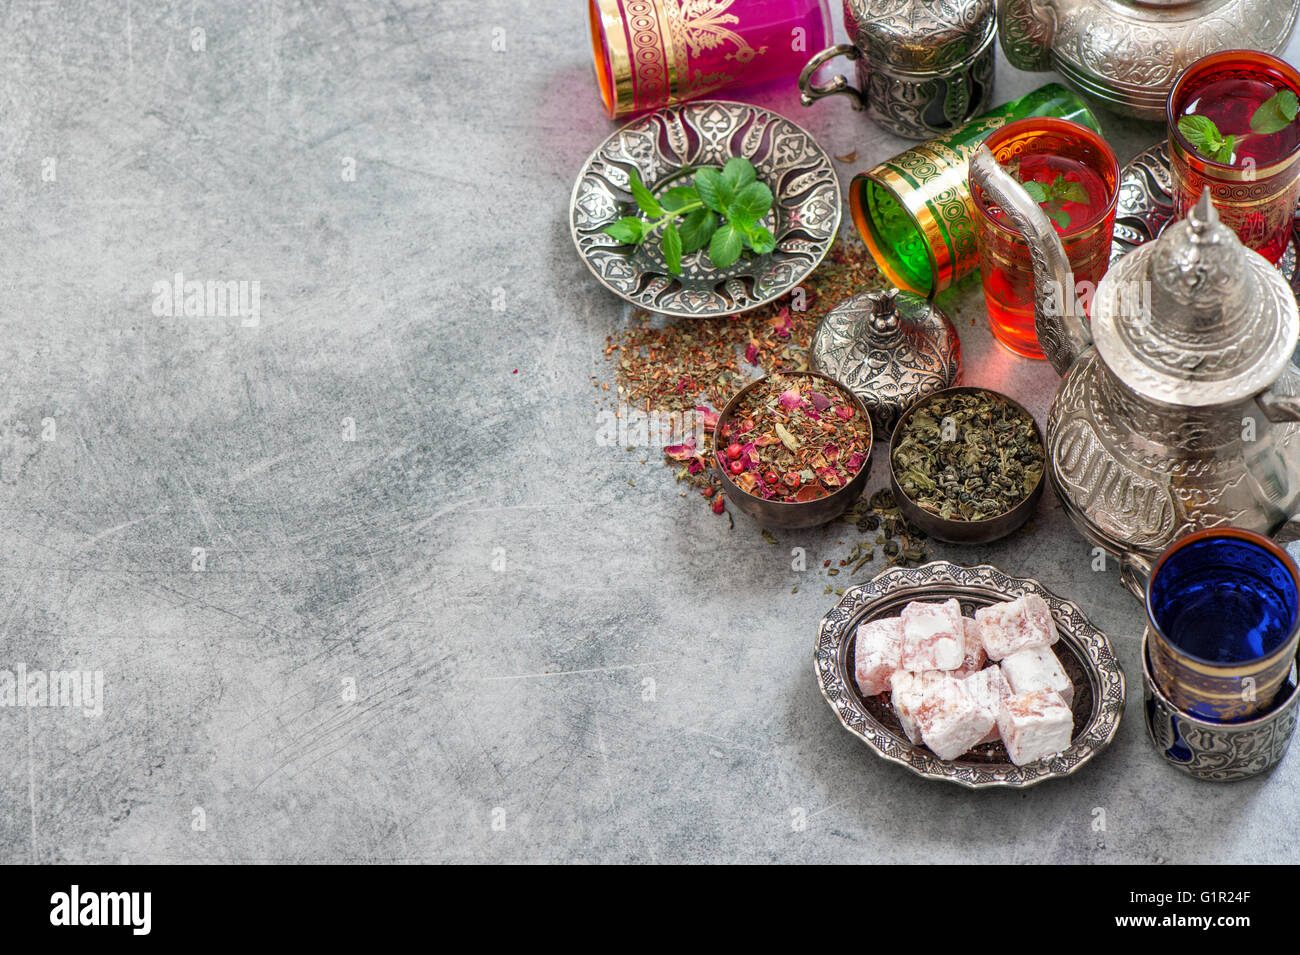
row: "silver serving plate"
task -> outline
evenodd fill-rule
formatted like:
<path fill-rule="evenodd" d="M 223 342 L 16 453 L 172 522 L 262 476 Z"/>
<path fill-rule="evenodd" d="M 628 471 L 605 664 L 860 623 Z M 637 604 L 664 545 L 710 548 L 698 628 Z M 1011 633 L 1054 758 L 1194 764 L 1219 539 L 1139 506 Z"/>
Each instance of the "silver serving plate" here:
<path fill-rule="evenodd" d="M 1140 153 L 1122 168 L 1117 201 L 1116 221 L 1110 259 L 1112 263 L 1126 253 L 1157 237 L 1173 218 L 1173 202 L 1168 141 L 1161 141 Z M 1300 240 L 1300 216 L 1294 223 L 1291 240 L 1277 266 L 1300 301 L 1300 270 L 1297 266 L 1297 244 Z"/>
<path fill-rule="evenodd" d="M 822 693 L 846 729 L 865 742 L 880 756 L 925 777 L 948 781 L 972 789 L 999 787 L 1024 788 L 1047 779 L 1069 776 L 1111 743 L 1119 726 L 1125 699 L 1125 678 L 1106 635 L 1094 627 L 1078 606 L 1053 594 L 1035 580 L 1012 577 L 989 565 L 965 566 L 935 560 L 917 568 L 890 568 L 868 583 L 850 589 L 822 621 L 813 663 Z M 859 623 L 898 614 L 912 600 L 938 601 L 957 598 L 967 616 L 979 607 L 1032 593 L 1041 596 L 1049 604 L 1061 638 L 1053 648 L 1075 686 L 1073 739 L 1066 752 L 1023 766 L 1013 765 L 1000 742 L 982 745 L 957 760 L 941 760 L 926 748 L 909 742 L 884 694 L 864 699 L 852 674 L 855 633 Z"/>
<path fill-rule="evenodd" d="M 585 162 L 573 190 L 570 215 L 572 237 L 583 260 L 603 285 L 632 304 L 652 312 L 679 317 L 718 317 L 753 309 L 780 297 L 799 283 L 820 264 L 836 237 L 842 211 L 839 182 L 830 158 L 806 131 L 775 113 L 749 104 L 721 101 L 698 101 L 680 106 L 657 110 L 619 129 Z M 681 276 L 670 273 L 655 239 L 634 248 L 621 244 L 601 230 L 623 216 L 642 216 L 628 190 L 629 170 L 635 168 L 644 184 L 655 194 L 679 184 L 687 184 L 693 168 L 705 165 L 720 167 L 733 155 L 748 158 L 776 198 L 764 223 L 776 237 L 775 251 L 761 256 L 748 251 L 728 269 L 714 269 L 704 249 L 683 259 Z"/>

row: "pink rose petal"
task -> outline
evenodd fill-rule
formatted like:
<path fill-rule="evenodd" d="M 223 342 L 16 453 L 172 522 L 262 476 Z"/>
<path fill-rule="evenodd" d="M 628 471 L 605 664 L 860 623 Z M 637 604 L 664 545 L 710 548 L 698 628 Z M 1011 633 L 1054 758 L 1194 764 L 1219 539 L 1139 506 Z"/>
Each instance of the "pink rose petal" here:
<path fill-rule="evenodd" d="M 683 462 L 695 456 L 695 451 L 696 443 L 693 437 L 681 444 L 666 446 L 664 450 L 665 455 L 674 461 Z"/>

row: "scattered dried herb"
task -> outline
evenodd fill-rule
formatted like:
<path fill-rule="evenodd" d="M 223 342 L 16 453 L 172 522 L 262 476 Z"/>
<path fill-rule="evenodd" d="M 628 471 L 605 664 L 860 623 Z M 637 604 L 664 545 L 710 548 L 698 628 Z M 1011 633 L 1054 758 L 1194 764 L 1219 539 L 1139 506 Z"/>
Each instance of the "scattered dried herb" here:
<path fill-rule="evenodd" d="M 678 441 L 665 447 L 665 461 L 676 469 L 677 479 L 695 487 L 718 515 L 726 511 L 714 469 L 706 465 L 712 458 L 712 426 L 718 409 L 755 377 L 768 372 L 809 370 L 811 340 L 822 317 L 835 305 L 860 290 L 885 287 L 870 255 L 856 235 L 836 242 L 823 263 L 792 292 L 767 305 L 742 314 L 702 319 L 667 319 L 644 312 L 634 312 L 630 326 L 607 338 L 603 359 L 614 364 L 614 382 L 592 378 L 595 388 L 617 403 L 615 414 L 678 415 L 683 425 Z M 697 421 L 706 433 L 703 441 L 695 441 L 692 432 Z"/>
<path fill-rule="evenodd" d="M 869 498 L 860 499 L 841 519 L 853 525 L 864 535 L 877 532 L 874 541 L 862 540 L 853 547 L 841 564 L 852 565 L 849 575 L 855 575 L 865 569 L 871 576 L 885 567 L 897 565 L 912 567 L 925 562 L 930 556 L 924 532 L 909 523 L 903 515 L 890 489 L 884 487 Z M 886 559 L 879 568 L 875 566 L 876 548 L 880 548 Z"/>
<path fill-rule="evenodd" d="M 808 375 L 778 373 L 767 377 L 751 388 L 737 404 L 731 418 L 720 425 L 719 438 L 726 443 L 714 451 L 718 465 L 742 491 L 765 500 L 802 503 L 825 497 L 843 488 L 862 468 L 870 453 L 871 431 L 869 421 L 844 389 L 825 379 Z"/>
<path fill-rule="evenodd" d="M 1029 496 L 1044 472 L 1044 450 L 1030 415 L 993 392 L 957 392 L 933 398 L 909 413 L 892 456 L 893 469 L 903 492 L 922 508 L 946 519 L 977 521 L 1002 515 Z"/>

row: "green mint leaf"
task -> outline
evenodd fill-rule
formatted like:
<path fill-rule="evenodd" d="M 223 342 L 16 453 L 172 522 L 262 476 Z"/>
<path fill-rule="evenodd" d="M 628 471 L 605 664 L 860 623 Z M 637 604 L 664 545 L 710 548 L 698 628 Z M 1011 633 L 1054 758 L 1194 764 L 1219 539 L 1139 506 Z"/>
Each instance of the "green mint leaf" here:
<path fill-rule="evenodd" d="M 1048 190 L 1043 184 L 1036 181 L 1029 181 L 1022 184 L 1025 190 L 1036 203 L 1043 203 L 1049 201 L 1049 194 Z"/>
<path fill-rule="evenodd" d="M 693 254 L 706 245 L 712 236 L 718 225 L 718 216 L 709 209 L 697 209 L 686 215 L 681 224 L 680 229 L 683 255 Z"/>
<path fill-rule="evenodd" d="M 1253 132 L 1260 134 L 1270 134 L 1280 131 L 1293 122 L 1300 111 L 1300 102 L 1295 93 L 1288 89 L 1283 89 L 1260 105 L 1253 114 L 1250 121 L 1250 127 Z"/>
<path fill-rule="evenodd" d="M 1237 139 L 1236 135 L 1228 135 L 1225 139 L 1223 145 L 1218 149 L 1213 158 L 1216 162 L 1231 166 Z"/>
<path fill-rule="evenodd" d="M 1294 121 L 1300 113 L 1300 99 L 1295 92 L 1289 89 L 1280 90 L 1276 97 L 1278 100 L 1278 110 L 1291 121 Z"/>
<path fill-rule="evenodd" d="M 665 212 L 673 212 L 687 205 L 701 201 L 695 189 L 683 186 L 670 189 L 658 198 L 659 203 Z"/>
<path fill-rule="evenodd" d="M 1201 115 L 1184 115 L 1177 120 L 1178 130 L 1195 150 L 1204 157 L 1211 158 L 1223 146 L 1223 137 L 1213 120 Z"/>
<path fill-rule="evenodd" d="M 776 243 L 775 237 L 767 228 L 760 226 L 751 230 L 747 236 L 750 246 L 754 252 L 761 255 L 769 253 L 774 250 Z"/>
<path fill-rule="evenodd" d="M 663 211 L 659 204 L 642 182 L 636 170 L 632 170 L 629 175 L 629 188 L 638 206 L 646 215 L 656 218 L 663 216 Z"/>
<path fill-rule="evenodd" d="M 717 170 L 710 168 L 702 168 L 695 173 L 694 182 L 696 190 L 704 204 L 713 211 L 725 214 L 727 207 L 733 198 L 733 191 Z"/>
<path fill-rule="evenodd" d="M 680 234 L 674 222 L 670 220 L 665 226 L 663 231 L 661 246 L 669 271 L 675 274 L 682 274 L 681 261 L 683 244 Z"/>
<path fill-rule="evenodd" d="M 1056 223 L 1059 228 L 1064 229 L 1068 229 L 1071 219 L 1070 215 L 1059 208 L 1055 209 L 1047 210 L 1048 216 Z"/>
<path fill-rule="evenodd" d="M 635 217 L 624 217 L 601 230 L 623 244 L 638 245 L 643 241 L 646 233 L 646 225 L 642 220 Z"/>
<path fill-rule="evenodd" d="M 1073 181 L 1062 181 L 1059 190 L 1054 189 L 1056 196 L 1063 202 L 1072 202 L 1087 205 L 1090 200 L 1086 189 L 1082 183 Z"/>
<path fill-rule="evenodd" d="M 709 257 L 716 269 L 725 269 L 737 261 L 743 250 L 743 243 L 741 234 L 732 224 L 728 223 L 717 229 L 712 236 L 709 245 Z"/>
<path fill-rule="evenodd" d="M 743 187 L 735 196 L 727 208 L 727 217 L 747 230 L 757 223 L 772 207 L 773 195 L 769 187 L 763 183 L 755 181 Z"/>
<path fill-rule="evenodd" d="M 743 187 L 756 180 L 756 171 L 748 159 L 741 157 L 733 157 L 726 162 L 721 175 L 734 192 L 739 192 Z"/>

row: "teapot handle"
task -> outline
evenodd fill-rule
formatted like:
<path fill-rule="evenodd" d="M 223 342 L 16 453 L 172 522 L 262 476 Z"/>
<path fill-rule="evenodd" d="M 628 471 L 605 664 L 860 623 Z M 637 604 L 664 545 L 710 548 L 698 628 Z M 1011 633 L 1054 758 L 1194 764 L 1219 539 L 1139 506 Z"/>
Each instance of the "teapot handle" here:
<path fill-rule="evenodd" d="M 813 82 L 813 77 L 819 67 L 830 60 L 842 55 L 851 60 L 858 60 L 862 53 L 852 44 L 838 44 L 824 50 L 812 57 L 803 69 L 798 79 L 798 86 L 801 92 L 801 104 L 806 107 L 822 97 L 838 94 L 847 95 L 852 101 L 854 110 L 860 111 L 865 109 L 863 94 L 851 85 L 844 76 L 837 76 L 827 84 L 819 85 Z"/>
<path fill-rule="evenodd" d="M 1300 396 L 1281 393 L 1275 387 L 1256 395 L 1255 401 L 1269 421 L 1275 423 L 1300 422 Z"/>

